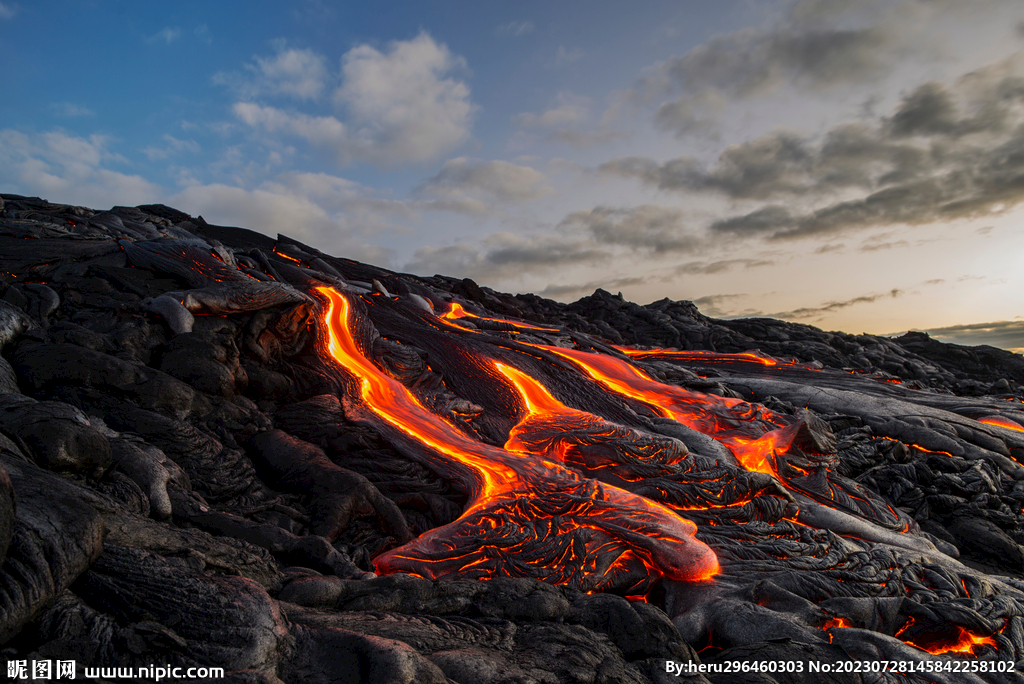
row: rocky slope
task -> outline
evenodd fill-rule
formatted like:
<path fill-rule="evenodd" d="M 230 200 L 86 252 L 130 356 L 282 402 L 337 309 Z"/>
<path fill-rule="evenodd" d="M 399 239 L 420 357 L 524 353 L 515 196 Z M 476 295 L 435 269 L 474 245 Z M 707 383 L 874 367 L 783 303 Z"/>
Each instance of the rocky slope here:
<path fill-rule="evenodd" d="M 1006 665 L 1024 657 L 1024 359 L 999 349 L 942 344 L 915 332 L 896 339 L 831 332 L 770 319 L 716 320 L 702 316 L 691 302 L 661 301 L 642 307 L 600 290 L 572 304 L 491 291 L 468 280 L 410 276 L 327 255 L 282 236 L 276 240 L 244 229 L 216 226 L 162 205 L 95 210 L 0 194 L 0 640 L 7 660 L 75 659 L 79 668 L 165 664 L 224 667 L 232 682 L 710 682 L 1017 681 Z M 404 574 L 374 575 L 372 559 L 459 518 L 470 499 L 467 487 L 353 412 L 351 387 L 327 370 L 319 347 L 316 284 L 386 299 L 370 310 L 364 332 L 374 362 L 483 442 L 502 445 L 510 428 L 484 396 L 443 371 L 422 330 L 403 338 L 403 322 L 459 304 L 472 314 L 460 325 L 494 347 L 540 344 L 627 359 L 617 346 L 715 352 L 719 355 L 625 352 L 635 365 L 670 387 L 728 400 L 794 428 L 794 446 L 774 455 L 777 479 L 740 468 L 723 443 L 629 402 L 593 399 L 588 411 L 688 453 L 687 469 L 640 480 L 629 490 L 686 509 L 723 567 L 713 582 L 659 582 L 643 602 L 569 582 L 556 587 L 530 576 L 431 580 Z M 848 673 L 810 674 L 809 664 L 860 661 L 991 663 L 970 672 Z M 728 673 L 726 663 L 799 661 L 802 672 Z M 676 677 L 665 662 L 717 665 L 720 671 Z"/>

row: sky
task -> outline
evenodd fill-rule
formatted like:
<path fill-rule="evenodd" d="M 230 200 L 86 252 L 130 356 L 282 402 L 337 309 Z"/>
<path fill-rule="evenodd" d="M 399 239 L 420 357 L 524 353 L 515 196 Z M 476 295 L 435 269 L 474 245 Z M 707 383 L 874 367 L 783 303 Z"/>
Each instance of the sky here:
<path fill-rule="evenodd" d="M 100 209 L 160 202 L 218 224 L 287 235 L 330 253 L 404 272 L 468 277 L 503 292 L 532 292 L 568 303 L 601 287 L 642 304 L 664 298 L 691 300 L 713 317 L 768 316 L 851 333 L 894 334 L 921 329 L 944 341 L 1024 350 L 1024 5 L 1020 0 L 688 0 L 533 2 L 413 1 L 175 2 L 0 0 L 0 191 Z"/>

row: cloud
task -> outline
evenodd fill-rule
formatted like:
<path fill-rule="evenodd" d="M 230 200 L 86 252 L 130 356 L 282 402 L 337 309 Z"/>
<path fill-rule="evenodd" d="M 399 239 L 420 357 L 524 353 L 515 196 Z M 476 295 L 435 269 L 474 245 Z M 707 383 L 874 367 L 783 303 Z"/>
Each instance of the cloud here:
<path fill-rule="evenodd" d="M 701 261 L 694 261 L 682 264 L 675 268 L 674 272 L 679 275 L 704 275 L 715 274 L 729 271 L 739 267 L 746 269 L 774 265 L 775 261 L 763 259 L 727 259 L 709 262 Z"/>
<path fill-rule="evenodd" d="M 519 37 L 533 32 L 535 28 L 534 24 L 530 21 L 510 21 L 510 22 L 497 26 L 496 35 L 506 35 L 514 37 Z"/>
<path fill-rule="evenodd" d="M 758 234 L 770 231 L 779 231 L 783 228 L 790 226 L 795 221 L 787 208 L 776 205 L 769 205 L 744 215 L 718 220 L 712 223 L 710 227 L 711 232 L 743 234 Z"/>
<path fill-rule="evenodd" d="M 255 56 L 254 63 L 244 64 L 245 73 L 233 72 L 218 72 L 213 75 L 212 82 L 217 85 L 227 86 L 245 100 L 250 101 L 265 95 L 290 97 L 300 100 L 316 101 L 322 97 L 331 79 L 325 57 L 309 49 L 288 48 L 285 39 L 278 39 L 271 42 L 275 55 L 265 57 Z"/>
<path fill-rule="evenodd" d="M 547 130 L 544 136 L 547 141 L 559 142 L 580 149 L 584 149 L 603 144 L 628 136 L 628 132 L 601 127 L 591 130 L 580 130 L 572 127 L 578 127 L 585 123 L 590 116 L 590 99 L 563 91 L 557 95 L 555 105 L 540 113 L 525 112 L 513 116 L 512 120 L 520 129 Z"/>
<path fill-rule="evenodd" d="M 715 193 L 728 199 L 756 203 L 747 212 L 715 220 L 710 226 L 711 233 L 754 236 L 782 239 L 834 235 L 854 230 L 899 224 L 913 225 L 998 214 L 1024 200 L 1024 54 L 1017 54 L 962 76 L 951 86 L 934 82 L 925 83 L 907 93 L 889 115 L 872 122 L 851 122 L 834 126 L 819 137 L 803 136 L 791 131 L 778 131 L 725 148 L 712 165 L 687 156 L 661 162 L 644 157 L 617 157 L 601 165 L 600 173 L 638 179 L 642 184 L 680 193 Z"/>
<path fill-rule="evenodd" d="M 385 168 L 401 164 L 426 162 L 468 141 L 476 106 L 471 102 L 469 89 L 463 81 L 450 77 L 451 72 L 466 69 L 465 61 L 424 33 L 412 40 L 393 42 L 385 53 L 367 45 L 357 46 L 343 56 L 341 69 L 342 83 L 333 96 L 336 106 L 347 114 L 345 121 L 335 116 L 315 116 L 251 102 L 237 102 L 233 108 L 235 115 L 248 126 L 266 132 L 281 132 L 305 139 L 311 146 L 331 151 L 341 166 L 363 161 Z"/>
<path fill-rule="evenodd" d="M 845 94 L 862 85 L 876 86 L 907 66 L 933 68 L 974 42 L 1003 40 L 1004 24 L 1017 21 L 1017 4 L 1012 0 L 977 0 L 967 3 L 919 0 L 859 0 L 850 3 L 833 0 L 799 0 L 782 4 L 784 11 L 766 15 L 762 25 L 712 37 L 683 54 L 645 68 L 634 85 L 623 93 L 624 99 L 636 105 L 655 106 L 654 125 L 678 136 L 715 132 L 726 103 L 791 94 L 823 96 L 838 91 Z M 955 23 L 987 31 L 983 34 L 966 30 L 962 35 L 973 35 L 957 44 L 949 29 Z M 985 24 L 978 24 L 978 16 L 985 17 Z"/>
<path fill-rule="evenodd" d="M 558 227 L 581 229 L 589 233 L 592 239 L 601 244 L 624 246 L 634 250 L 640 249 L 649 250 L 655 253 L 697 251 L 702 245 L 701 239 L 686 230 L 681 210 L 653 205 L 643 205 L 630 208 L 618 208 L 599 206 L 592 209 L 574 212 L 562 220 Z"/>
<path fill-rule="evenodd" d="M 4 3 L 0 3 L 0 19 L 12 19 L 17 13 L 17 6 Z"/>
<path fill-rule="evenodd" d="M 206 44 L 212 44 L 212 37 L 210 33 L 208 25 L 204 23 L 196 27 L 193 32 L 194 36 Z"/>
<path fill-rule="evenodd" d="M 716 191 L 733 198 L 763 199 L 779 193 L 798 193 L 810 182 L 808 178 L 814 160 L 805 140 L 793 133 L 781 132 L 728 147 L 720 154 L 717 164 L 705 170 L 693 157 L 682 157 L 660 164 L 642 157 L 621 157 L 610 160 L 599 167 L 599 172 L 627 177 L 636 177 L 663 190 Z"/>
<path fill-rule="evenodd" d="M 958 325 L 929 329 L 922 331 L 941 341 L 968 346 L 988 345 L 1021 353 L 1024 352 L 1024 320 L 1014 320 Z"/>
<path fill-rule="evenodd" d="M 328 74 L 324 58 L 310 49 L 286 49 L 284 41 L 276 43 L 277 54 L 270 58 L 257 57 L 255 66 L 249 65 L 249 68 L 257 73 L 263 88 L 271 93 L 288 95 L 303 100 L 316 100 L 321 96 L 326 86 Z"/>
<path fill-rule="evenodd" d="M 50 108 L 59 116 L 68 117 L 95 116 L 95 111 L 69 102 L 51 103 Z"/>
<path fill-rule="evenodd" d="M 714 114 L 714 104 L 720 100 L 764 95 L 789 83 L 813 89 L 835 88 L 853 82 L 862 82 L 883 74 L 886 66 L 883 50 L 895 37 L 876 25 L 859 28 L 832 28 L 784 21 L 767 29 L 746 29 L 715 37 L 684 54 L 651 67 L 634 90 L 636 98 L 646 99 L 658 93 L 681 93 L 680 97 L 662 103 L 657 110 L 656 123 L 661 129 L 683 135 L 701 127 L 694 124 L 708 121 L 706 112 Z"/>
<path fill-rule="evenodd" d="M 553 191 L 546 183 L 544 174 L 530 167 L 499 160 L 491 161 L 474 160 L 464 157 L 447 160 L 436 175 L 426 180 L 415 189 L 414 194 L 428 199 L 422 206 L 430 209 L 472 214 L 484 214 L 489 212 L 494 203 L 519 202 L 537 198 Z"/>
<path fill-rule="evenodd" d="M 767 314 L 768 317 L 786 320 L 816 318 L 856 305 L 869 303 L 888 298 L 897 298 L 903 296 L 904 291 L 894 287 L 892 290 L 886 293 L 861 296 L 846 300 L 826 302 L 817 307 L 804 307 L 789 311 Z"/>
<path fill-rule="evenodd" d="M 547 139 L 567 144 L 577 149 L 585 149 L 599 145 L 606 144 L 630 136 L 630 132 L 619 130 L 602 129 L 586 131 L 580 131 L 569 129 L 559 129 L 549 133 Z"/>
<path fill-rule="evenodd" d="M 583 122 L 589 115 L 590 100 L 587 98 L 563 91 L 556 96 L 556 105 L 539 114 L 529 113 L 522 113 L 513 117 L 513 121 L 519 126 L 525 128 L 554 128 L 562 126 L 576 125 Z"/>
<path fill-rule="evenodd" d="M 405 202 L 382 197 L 373 189 L 351 180 L 325 173 L 284 172 L 249 189 L 225 184 L 194 184 L 181 190 L 167 201 L 173 205 L 194 215 L 201 214 L 210 222 L 240 225 L 272 236 L 280 232 L 314 245 L 325 251 L 384 266 L 391 264 L 393 255 L 391 250 L 367 242 L 375 235 L 405 231 L 404 222 L 418 219 L 419 215 Z"/>
<path fill-rule="evenodd" d="M 124 158 L 107 150 L 110 139 L 98 134 L 85 138 L 58 131 L 29 135 L 10 129 L 0 131 L 0 183 L 17 192 L 52 197 L 60 201 L 96 207 L 124 204 L 140 204 L 160 200 L 160 188 L 141 177 L 112 170 L 108 165 L 128 163 Z"/>
<path fill-rule="evenodd" d="M 748 297 L 746 294 L 716 294 L 702 297 L 692 300 L 692 301 L 704 315 L 711 317 L 724 317 L 730 315 L 727 310 L 721 308 L 720 304 L 731 302 Z"/>
<path fill-rule="evenodd" d="M 887 250 L 897 248 L 902 248 L 909 247 L 910 243 L 904 240 L 897 240 L 899 241 L 879 242 L 868 242 L 859 246 L 859 251 L 864 252 L 871 252 Z"/>
<path fill-rule="evenodd" d="M 178 27 L 165 27 L 155 34 L 146 39 L 148 43 L 163 42 L 168 45 L 169 45 L 179 38 L 180 38 L 181 32 Z"/>
<path fill-rule="evenodd" d="M 429 246 L 417 249 L 413 258 L 404 268 L 415 273 L 431 274 L 436 273 L 448 274 L 455 273 L 468 277 L 490 281 L 532 273 L 540 273 L 576 265 L 592 265 L 609 261 L 613 255 L 586 240 L 542 235 L 521 235 L 509 233 L 496 233 L 487 237 L 479 248 L 464 244 L 437 247 Z"/>

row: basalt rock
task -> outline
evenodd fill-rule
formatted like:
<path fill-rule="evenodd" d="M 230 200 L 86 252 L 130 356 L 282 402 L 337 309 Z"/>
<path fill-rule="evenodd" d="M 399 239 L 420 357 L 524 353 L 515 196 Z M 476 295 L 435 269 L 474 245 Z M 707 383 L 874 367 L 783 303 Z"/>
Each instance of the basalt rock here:
<path fill-rule="evenodd" d="M 467 279 L 412 276 L 326 254 L 291 238 L 213 224 L 162 205 L 92 210 L 7 194 L 0 198 L 0 590 L 0 642 L 8 659 L 75 659 L 78 668 L 171 665 L 224 667 L 228 682 L 590 683 L 888 681 L 885 675 L 809 671 L 809 662 L 904 661 L 916 666 L 1018 662 L 1024 654 L 1024 364 L 1007 351 L 942 344 L 918 332 L 895 338 L 840 333 L 769 319 L 715 320 L 689 302 L 663 300 L 642 306 L 601 290 L 568 306 L 532 295 L 507 295 Z M 979 666 L 975 672 L 912 674 L 907 681 L 1009 682 L 1012 676 Z M 803 672 L 728 672 L 747 662 L 803 663 Z M 341 305 L 350 310 L 345 341 L 338 336 Z M 704 675 L 669 669 L 705 664 Z"/>

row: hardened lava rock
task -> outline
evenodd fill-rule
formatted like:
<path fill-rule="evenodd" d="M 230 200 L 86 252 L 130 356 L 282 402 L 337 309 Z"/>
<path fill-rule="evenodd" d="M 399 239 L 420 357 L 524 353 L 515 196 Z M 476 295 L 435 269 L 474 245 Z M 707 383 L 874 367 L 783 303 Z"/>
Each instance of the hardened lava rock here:
<path fill-rule="evenodd" d="M 714 320 L 688 302 L 664 300 L 641 306 L 600 290 L 567 306 L 532 295 L 507 295 L 462 278 L 411 276 L 326 254 L 293 239 L 213 224 L 160 204 L 95 210 L 4 194 L 0 203 L 0 640 L 6 659 L 75 659 L 78 668 L 172 664 L 225 668 L 227 682 L 560 683 L 1011 682 L 997 667 L 1024 659 L 1024 360 L 1007 351 L 942 344 L 918 332 L 895 338 L 835 333 L 770 319 Z M 897 675 L 808 671 L 807 663 L 846 665 L 863 659 L 973 669 Z M 328 306 L 351 309 L 347 357 L 327 332 Z M 727 672 L 728 666 L 767 661 L 805 663 L 804 672 Z M 706 674 L 672 674 L 702 663 Z"/>

